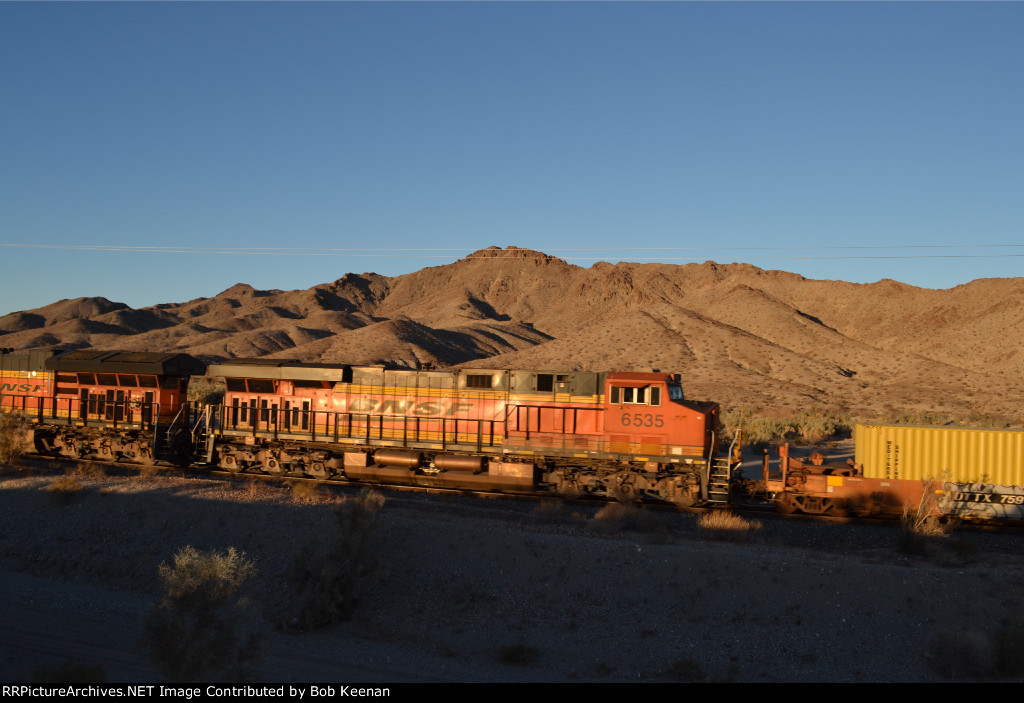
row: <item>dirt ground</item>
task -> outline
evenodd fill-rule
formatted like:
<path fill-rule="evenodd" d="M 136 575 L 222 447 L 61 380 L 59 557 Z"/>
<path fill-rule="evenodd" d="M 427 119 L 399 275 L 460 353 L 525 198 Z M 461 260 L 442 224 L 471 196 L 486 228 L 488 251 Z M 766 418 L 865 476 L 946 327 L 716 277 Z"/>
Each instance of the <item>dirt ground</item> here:
<path fill-rule="evenodd" d="M 371 551 L 377 562 L 348 621 L 326 629 L 298 634 L 283 626 L 295 613 L 287 578 L 296 554 L 309 542 L 324 539 L 336 529 L 330 505 L 356 493 L 352 488 L 305 497 L 286 487 L 168 475 L 145 477 L 77 476 L 83 489 L 65 503 L 47 490 L 57 475 L 40 470 L 0 476 L 0 680 L 23 681 L 64 660 L 100 667 L 108 682 L 150 682 L 160 677 L 140 644 L 144 614 L 161 594 L 157 568 L 187 544 L 202 549 L 238 548 L 254 559 L 259 573 L 247 587 L 264 654 L 252 661 L 253 679 L 266 682 L 737 681 L 921 681 L 982 679 L 994 678 L 996 633 L 1024 620 L 1024 547 L 1020 535 L 958 533 L 954 547 L 932 556 L 909 556 L 898 551 L 899 527 L 813 524 L 767 519 L 740 541 L 719 541 L 699 529 L 694 515 L 648 510 L 620 512 L 589 506 L 387 492 Z"/>

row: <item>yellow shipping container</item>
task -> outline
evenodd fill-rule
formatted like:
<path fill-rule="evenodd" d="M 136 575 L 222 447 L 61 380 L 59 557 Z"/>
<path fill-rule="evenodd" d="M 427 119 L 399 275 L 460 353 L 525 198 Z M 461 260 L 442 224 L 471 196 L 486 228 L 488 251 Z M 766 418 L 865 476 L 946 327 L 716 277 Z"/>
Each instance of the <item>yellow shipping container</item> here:
<path fill-rule="evenodd" d="M 870 425 L 858 424 L 856 428 L 856 448 L 855 461 L 862 466 L 865 477 L 882 479 L 933 480 L 963 484 L 992 484 L 1004 486 L 1024 486 L 1024 431 L 890 425 Z"/>

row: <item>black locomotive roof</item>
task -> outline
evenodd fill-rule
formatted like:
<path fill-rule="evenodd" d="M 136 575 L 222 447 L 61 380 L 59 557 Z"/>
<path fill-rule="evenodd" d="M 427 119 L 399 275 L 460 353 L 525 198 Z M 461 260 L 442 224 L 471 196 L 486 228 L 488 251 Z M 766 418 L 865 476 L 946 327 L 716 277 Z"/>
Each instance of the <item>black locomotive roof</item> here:
<path fill-rule="evenodd" d="M 57 371 L 68 371 L 149 374 L 163 376 L 179 376 L 202 375 L 206 370 L 205 364 L 190 355 L 181 353 L 164 353 L 109 351 L 83 349 L 69 352 L 46 359 L 46 369 Z"/>

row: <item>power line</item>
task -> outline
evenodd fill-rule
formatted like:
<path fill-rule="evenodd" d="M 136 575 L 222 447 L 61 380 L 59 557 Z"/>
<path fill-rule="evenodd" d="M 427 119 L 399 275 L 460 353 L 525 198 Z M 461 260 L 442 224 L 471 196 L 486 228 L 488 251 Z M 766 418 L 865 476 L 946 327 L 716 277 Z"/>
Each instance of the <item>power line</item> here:
<path fill-rule="evenodd" d="M 757 261 L 850 260 L 867 259 L 958 259 L 1024 257 L 1023 253 L 943 253 L 873 254 L 861 253 L 818 255 L 770 256 L 753 252 L 816 251 L 863 251 L 981 249 L 1021 249 L 1024 244 L 990 244 L 952 245 L 832 245 L 741 247 L 666 247 L 576 248 L 548 248 L 544 254 L 567 252 L 573 254 L 557 257 L 570 261 L 598 261 L 603 258 L 628 259 L 637 262 L 666 262 L 671 261 L 694 262 L 706 260 L 714 253 L 746 253 Z M 253 256 L 281 256 L 428 259 L 451 259 L 453 253 L 468 257 L 473 253 L 464 248 L 342 248 L 232 247 L 44 244 L 0 243 L 0 247 L 119 253 L 187 254 Z M 704 256 L 629 256 L 633 252 L 704 252 Z M 518 259 L 520 255 L 502 250 L 477 258 L 498 259 Z M 575 254 L 600 252 L 603 256 L 580 256 Z"/>

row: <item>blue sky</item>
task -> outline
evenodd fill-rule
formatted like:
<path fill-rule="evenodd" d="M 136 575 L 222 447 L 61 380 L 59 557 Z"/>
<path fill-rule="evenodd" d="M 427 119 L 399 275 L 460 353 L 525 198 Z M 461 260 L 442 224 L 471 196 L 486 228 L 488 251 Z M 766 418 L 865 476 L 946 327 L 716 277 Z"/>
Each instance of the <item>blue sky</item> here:
<path fill-rule="evenodd" d="M 865 282 L 888 278 L 940 289 L 981 277 L 1021 276 L 1024 265 L 1024 3 L 746 3 L 740 2 L 568 3 L 31 3 L 1 2 L 0 27 L 0 314 L 79 296 L 102 296 L 137 307 L 212 295 L 241 280 L 260 288 L 303 289 L 353 271 L 396 275 L 455 260 L 481 247 L 514 245 L 546 251 L 587 267 L 595 260 L 738 261 L 819 277 Z"/>

